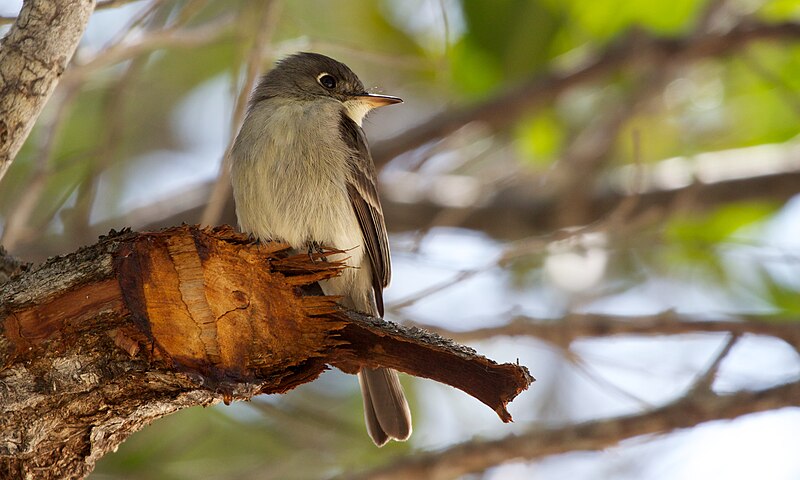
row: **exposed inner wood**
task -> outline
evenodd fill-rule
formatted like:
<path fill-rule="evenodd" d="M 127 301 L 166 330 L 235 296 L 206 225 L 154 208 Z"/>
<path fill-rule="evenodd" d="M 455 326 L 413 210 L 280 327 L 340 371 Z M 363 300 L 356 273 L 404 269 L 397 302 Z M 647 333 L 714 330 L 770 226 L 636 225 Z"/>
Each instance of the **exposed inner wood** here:
<path fill-rule="evenodd" d="M 54 259 L 12 278 L 0 291 L 0 387 L 0 477 L 79 478 L 91 471 L 97 459 L 149 422 L 185 407 L 248 399 L 260 393 L 281 393 L 314 379 L 331 365 L 353 374 L 363 365 L 388 367 L 455 386 L 490 406 L 504 422 L 512 420 L 505 406 L 533 381 L 524 367 L 509 364 L 499 365 L 462 346 L 432 334 L 341 309 L 334 298 L 315 295 L 317 281 L 337 275 L 343 266 L 304 254 L 294 255 L 281 243 L 256 244 L 227 227 L 211 229 L 183 226 L 158 232 L 113 234 L 72 254 Z"/>

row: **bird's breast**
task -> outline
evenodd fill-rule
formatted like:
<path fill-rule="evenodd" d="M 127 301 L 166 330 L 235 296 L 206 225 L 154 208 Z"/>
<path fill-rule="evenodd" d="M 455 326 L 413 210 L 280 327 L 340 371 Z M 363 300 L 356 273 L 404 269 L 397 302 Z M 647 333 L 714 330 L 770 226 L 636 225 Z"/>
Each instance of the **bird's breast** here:
<path fill-rule="evenodd" d="M 249 113 L 232 152 L 232 179 L 239 223 L 242 229 L 261 239 L 282 240 L 299 249 L 305 248 L 311 241 L 350 251 L 351 264 L 360 265 L 363 254 L 363 238 L 347 193 L 348 161 L 349 150 L 339 136 L 338 121 L 340 114 L 335 103 L 326 102 L 314 105 L 278 104 L 261 109 L 255 108 Z"/>

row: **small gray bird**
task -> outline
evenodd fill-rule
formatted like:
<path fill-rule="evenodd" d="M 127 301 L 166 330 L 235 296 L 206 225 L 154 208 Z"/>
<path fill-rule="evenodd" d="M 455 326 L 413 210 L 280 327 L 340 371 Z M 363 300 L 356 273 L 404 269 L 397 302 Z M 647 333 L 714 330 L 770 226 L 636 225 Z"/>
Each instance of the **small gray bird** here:
<path fill-rule="evenodd" d="M 346 65 L 320 54 L 298 53 L 282 60 L 262 78 L 251 97 L 247 114 L 233 147 L 231 176 L 239 227 L 258 239 L 284 241 L 299 251 L 311 251 L 323 245 L 346 251 L 344 255 L 329 255 L 330 260 L 345 260 L 348 266 L 341 275 L 321 283 L 324 294 L 342 296 L 344 306 L 367 314 L 384 316 L 382 290 L 390 282 L 391 266 L 388 239 L 381 206 L 377 192 L 375 168 L 361 124 L 366 114 L 373 108 L 403 102 L 398 98 L 367 93 L 361 81 Z M 390 439 L 405 440 L 412 434 L 410 411 L 396 372 L 392 370 L 363 368 L 358 375 L 363 398 L 367 431 L 376 445 L 382 446 Z"/>

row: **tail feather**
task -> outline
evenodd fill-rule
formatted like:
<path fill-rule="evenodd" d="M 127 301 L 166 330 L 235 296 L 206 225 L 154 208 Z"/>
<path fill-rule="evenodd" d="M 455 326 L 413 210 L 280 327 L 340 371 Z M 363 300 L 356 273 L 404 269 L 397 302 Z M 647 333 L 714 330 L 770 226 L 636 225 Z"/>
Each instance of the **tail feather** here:
<path fill-rule="evenodd" d="M 374 369 L 362 368 L 358 375 L 363 397 L 366 423 L 368 432 L 374 443 L 379 446 L 383 445 L 390 439 L 404 441 L 408 439 L 412 431 L 410 410 L 404 394 L 396 371 L 384 368 Z"/>
<path fill-rule="evenodd" d="M 373 405 L 370 393 L 369 388 L 365 386 L 361 373 L 358 374 L 359 382 L 361 386 L 364 408 L 364 414 L 367 430 L 369 435 L 377 446 L 380 447 L 388 443 L 389 437 L 381 427 L 374 408 Z"/>

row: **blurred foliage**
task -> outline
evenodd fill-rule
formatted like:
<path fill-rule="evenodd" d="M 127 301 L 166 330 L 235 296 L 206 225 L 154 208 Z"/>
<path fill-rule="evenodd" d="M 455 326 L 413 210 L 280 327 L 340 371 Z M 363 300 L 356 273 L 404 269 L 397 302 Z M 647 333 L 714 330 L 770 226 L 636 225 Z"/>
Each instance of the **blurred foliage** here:
<path fill-rule="evenodd" d="M 517 125 L 515 135 L 520 156 L 527 159 L 539 166 L 549 165 L 560 151 L 560 147 L 564 141 L 564 133 L 558 121 L 553 112 L 543 112 L 538 115 L 523 119 Z"/>
<path fill-rule="evenodd" d="M 273 58 L 291 50 L 315 47 L 346 60 L 373 85 L 396 88 L 403 85 L 424 85 L 414 93 L 420 106 L 475 101 L 543 71 L 566 54 L 577 56 L 600 49 L 635 25 L 659 34 L 684 34 L 692 30 L 705 2 L 686 0 L 655 4 L 630 2 L 521 0 L 446 2 L 415 0 L 402 9 L 391 2 L 348 0 L 331 6 L 315 0 L 282 2 L 273 41 L 277 46 Z M 55 175 L 32 220 L 35 232 L 48 227 L 56 207 L 63 204 L 78 185 L 93 174 L 92 168 L 75 168 L 74 163 L 100 162 L 113 172 L 151 151 L 185 149 L 176 138 L 170 113 L 192 89 L 217 77 L 238 78 L 255 28 L 252 2 L 230 0 L 217 2 L 162 2 L 142 24 L 149 29 L 201 26 L 227 15 L 236 15 L 235 29 L 229 29 L 199 48 L 171 48 L 155 50 L 92 76 L 66 111 L 65 125 L 49 162 Z M 713 150 L 787 141 L 796 134 L 800 103 L 794 94 L 800 87 L 800 46 L 762 43 L 748 48 L 743 55 L 705 60 L 686 68 L 649 107 L 629 118 L 620 130 L 620 141 L 613 158 L 628 158 L 630 130 L 641 130 L 649 160 Z M 515 128 L 520 157 L 536 168 L 546 168 L 556 160 L 559 152 L 603 107 L 620 103 L 639 78 L 623 71 L 612 84 L 604 82 L 570 91 L 549 108 L 542 109 L 520 121 Z M 33 174 L 37 151 L 29 144 L 15 163 L 0 195 L 0 214 L 8 215 Z M 441 14 L 446 12 L 451 42 L 443 49 L 422 48 L 419 38 L 422 29 L 443 29 Z M 780 21 L 798 14 L 796 1 L 766 2 L 751 14 Z M 140 0 L 123 11 L 99 11 L 96 22 L 113 15 L 134 16 L 149 4 Z M 415 11 L 428 18 L 398 17 Z M 113 152 L 100 147 L 112 137 Z M 114 115 L 123 117 L 117 122 L 108 122 Z"/>
<path fill-rule="evenodd" d="M 714 246 L 728 242 L 736 242 L 735 234 L 743 229 L 767 218 L 775 212 L 777 206 L 765 203 L 747 202 L 749 203 L 728 204 L 707 215 L 699 216 L 674 217 L 666 226 L 664 239 L 667 244 L 683 247 L 683 253 L 680 258 L 687 263 L 693 263 L 706 257 L 708 253 Z"/>
<path fill-rule="evenodd" d="M 722 247 L 750 243 L 747 239 L 755 236 L 753 230 L 762 222 L 769 218 L 777 209 L 776 205 L 760 202 L 749 202 L 726 205 L 706 215 L 696 215 L 676 216 L 669 221 L 665 227 L 664 236 L 665 251 L 662 260 L 662 271 L 678 278 L 688 272 L 696 276 L 698 269 L 713 277 L 714 283 L 724 284 L 728 280 L 736 280 L 732 278 L 726 280 L 726 272 L 724 268 L 725 259 Z M 752 232 L 746 237 L 738 236 L 747 228 Z"/>
<path fill-rule="evenodd" d="M 660 34 L 676 34 L 689 31 L 694 25 L 698 16 L 706 3 L 693 0 L 679 0 L 668 2 L 651 3 L 646 5 L 633 2 L 594 2 L 586 0 L 563 2 L 553 1 L 549 2 L 560 6 L 569 12 L 571 31 L 574 35 L 585 35 L 584 40 L 605 40 L 613 38 L 621 32 L 633 26 L 641 27 Z"/>
<path fill-rule="evenodd" d="M 265 3 L 255 0 L 142 0 L 96 13 L 77 63 L 86 66 L 73 91 L 63 90 L 63 110 L 51 103 L 0 187 L 0 217 L 3 227 L 43 168 L 47 173 L 46 184 L 12 252 L 33 260 L 75 249 L 104 231 L 80 215 L 81 201 L 111 217 L 107 224 L 119 228 L 127 225 L 132 208 L 124 192 L 136 191 L 151 196 L 156 207 L 172 198 L 147 190 L 166 176 L 219 165 L 225 142 L 201 159 L 190 143 L 209 135 L 203 128 L 229 128 L 233 99 L 243 83 L 248 55 L 257 30 L 273 27 L 263 69 L 282 56 L 298 50 L 316 50 L 350 64 L 368 86 L 405 97 L 405 109 L 366 126 L 369 134 L 399 133 L 441 111 L 472 105 L 545 73 L 568 71 L 596 55 L 637 27 L 658 36 L 691 36 L 708 6 L 708 1 L 624 2 L 612 0 L 349 0 L 331 2 L 304 0 L 279 2 L 272 24 L 260 25 L 256 20 Z M 571 88 L 497 132 L 475 129 L 492 147 L 471 156 L 480 139 L 436 141 L 392 165 L 395 170 L 422 171 L 423 183 L 440 173 L 470 173 L 477 182 L 498 189 L 516 178 L 532 178 L 530 190 L 552 193 L 556 199 L 575 193 L 559 191 L 564 176 L 585 176 L 586 166 L 569 164 L 565 154 L 581 136 L 624 105 L 632 111 L 606 133 L 613 140 L 598 174 L 586 189 L 601 191 L 614 169 L 640 161 L 642 168 L 676 156 L 693 162 L 702 153 L 769 144 L 788 144 L 797 139 L 800 109 L 800 46 L 786 42 L 752 44 L 732 54 L 651 72 L 634 65 Z M 347 392 L 330 395 L 325 379 L 281 397 L 228 408 L 195 409 L 172 415 L 141 431 L 100 463 L 94 478 L 169 479 L 196 478 L 318 478 L 377 464 L 418 447 L 416 441 L 375 450 L 364 432 L 355 378 L 336 376 Z M 632 234 L 609 232 L 608 265 L 598 286 L 578 294 L 561 291 L 542 263 L 552 253 L 545 247 L 502 264 L 502 277 L 516 294 L 501 300 L 522 303 L 535 291 L 542 299 L 562 298 L 547 313 L 566 314 L 571 307 L 626 292 L 649 281 L 698 285 L 734 296 L 743 291 L 756 295 L 776 319 L 800 318 L 800 282 L 786 281 L 761 263 L 734 268 L 730 250 L 757 242 L 785 206 L 767 201 L 742 201 L 699 212 L 684 210 Z M 130 58 L 93 68 L 90 60 L 116 41 L 132 21 L 136 25 L 123 44 L 133 44 L 150 34 L 199 30 L 229 17 L 233 20 L 189 47 L 167 39 L 162 48 L 147 48 Z M 722 22 L 800 20 L 800 0 L 752 1 L 728 1 Z M 183 135 L 177 113 L 189 96 L 212 84 L 229 101 L 210 115 L 191 118 L 195 139 Z M 48 125 L 60 116 L 62 120 L 51 149 L 47 151 Z M 664 85 L 646 98 L 636 97 L 651 83 Z M 395 250 L 395 257 L 420 253 L 410 248 Z M 175 155 L 164 160 L 148 158 L 164 151 Z M 193 163 L 181 163 L 180 154 L 197 156 Z M 641 150 L 634 153 L 634 132 L 640 136 Z M 592 249 L 579 245 L 577 258 Z M 516 248 L 510 241 L 496 248 Z"/>
<path fill-rule="evenodd" d="M 356 383 L 353 378 L 340 374 L 330 375 L 337 377 L 333 380 L 325 378 L 310 385 L 304 385 L 287 395 L 258 397 L 251 402 L 207 408 L 194 407 L 163 418 L 129 438 L 114 455 L 105 456 L 92 476 L 97 479 L 124 477 L 144 480 L 193 478 L 216 479 L 299 479 L 322 478 L 373 465 L 410 451 L 408 443 L 391 443 L 380 450 L 382 456 L 376 456 L 374 444 L 364 438 L 360 395 L 356 394 Z M 406 384 L 406 392 L 413 402 L 413 388 Z M 313 461 L 309 461 L 309 452 L 313 452 Z M 344 385 L 355 388 L 342 389 Z M 340 394 L 330 394 L 338 389 Z"/>

